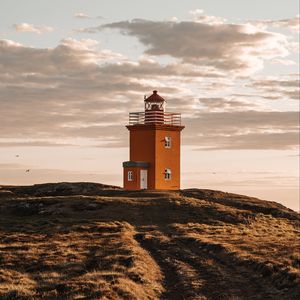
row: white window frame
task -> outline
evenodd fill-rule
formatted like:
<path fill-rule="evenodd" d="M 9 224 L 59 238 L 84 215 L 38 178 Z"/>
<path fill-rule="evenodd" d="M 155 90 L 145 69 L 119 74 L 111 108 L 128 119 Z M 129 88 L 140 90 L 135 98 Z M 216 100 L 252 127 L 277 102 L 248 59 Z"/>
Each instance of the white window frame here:
<path fill-rule="evenodd" d="M 171 142 L 172 140 L 170 136 L 166 136 L 164 140 L 165 144 L 165 148 L 171 148 L 171 144 L 173 144 Z"/>
<path fill-rule="evenodd" d="M 166 180 L 171 180 L 172 178 L 172 174 L 171 169 L 167 168 L 166 167 L 164 174 L 165 181 Z"/>
<path fill-rule="evenodd" d="M 133 171 L 128 171 L 127 173 L 127 177 L 128 181 L 133 181 Z"/>

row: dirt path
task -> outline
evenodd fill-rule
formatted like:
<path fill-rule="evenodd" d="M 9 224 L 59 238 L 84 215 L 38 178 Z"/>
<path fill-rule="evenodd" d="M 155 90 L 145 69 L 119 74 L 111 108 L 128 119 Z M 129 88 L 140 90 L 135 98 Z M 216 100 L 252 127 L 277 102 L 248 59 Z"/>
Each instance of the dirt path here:
<path fill-rule="evenodd" d="M 145 250 L 147 250 L 160 267 L 164 275 L 164 284 L 166 291 L 161 298 L 166 299 L 207 299 L 247 299 L 276 299 L 276 295 L 281 292 L 274 285 L 271 279 L 262 277 L 257 270 L 245 265 L 236 257 L 231 253 L 226 253 L 223 247 L 205 243 L 182 236 L 168 228 L 163 228 L 159 231 L 150 232 L 141 232 L 135 236 L 136 239 Z M 283 293 L 281 299 L 285 299 Z"/>

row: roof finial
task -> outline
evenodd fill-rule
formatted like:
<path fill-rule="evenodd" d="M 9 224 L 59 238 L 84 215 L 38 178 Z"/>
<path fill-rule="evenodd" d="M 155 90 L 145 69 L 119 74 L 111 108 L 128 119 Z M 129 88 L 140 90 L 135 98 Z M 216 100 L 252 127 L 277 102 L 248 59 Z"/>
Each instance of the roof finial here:
<path fill-rule="evenodd" d="M 152 95 L 151 95 L 144 100 L 146 102 L 165 102 L 165 101 L 162 97 L 158 95 L 157 90 L 154 90 Z"/>

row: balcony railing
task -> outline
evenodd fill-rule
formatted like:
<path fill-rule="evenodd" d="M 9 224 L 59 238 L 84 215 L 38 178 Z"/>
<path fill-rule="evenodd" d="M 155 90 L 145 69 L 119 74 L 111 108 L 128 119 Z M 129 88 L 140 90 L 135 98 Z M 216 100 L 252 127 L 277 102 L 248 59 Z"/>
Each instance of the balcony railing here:
<path fill-rule="evenodd" d="M 151 124 L 163 124 L 168 125 L 181 126 L 181 114 L 179 113 L 169 113 L 161 111 L 147 111 L 145 112 L 134 112 L 129 114 L 129 125 L 137 125 L 142 124 L 146 125 Z"/>

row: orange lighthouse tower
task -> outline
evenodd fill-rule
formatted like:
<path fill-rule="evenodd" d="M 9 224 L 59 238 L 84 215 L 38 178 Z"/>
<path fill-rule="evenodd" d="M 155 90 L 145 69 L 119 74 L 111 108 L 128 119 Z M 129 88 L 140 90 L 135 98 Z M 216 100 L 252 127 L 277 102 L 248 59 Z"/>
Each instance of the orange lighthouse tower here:
<path fill-rule="evenodd" d="M 129 125 L 126 126 L 130 133 L 130 160 L 123 163 L 123 177 L 124 189 L 131 190 L 147 189 L 176 190 L 180 189 L 180 137 L 181 131 L 185 128 L 181 124 L 181 115 L 178 113 L 171 113 L 165 112 L 165 101 L 162 97 L 158 95 L 157 91 L 153 91 L 153 94 L 149 97 L 144 99 L 145 107 L 144 112 L 135 112 L 129 114 Z"/>

